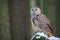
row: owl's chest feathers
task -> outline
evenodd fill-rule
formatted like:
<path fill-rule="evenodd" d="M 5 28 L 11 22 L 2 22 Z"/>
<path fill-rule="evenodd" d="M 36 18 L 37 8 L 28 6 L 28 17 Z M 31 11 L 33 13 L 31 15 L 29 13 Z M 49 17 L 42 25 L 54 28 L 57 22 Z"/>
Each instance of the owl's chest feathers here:
<path fill-rule="evenodd" d="M 35 26 L 44 25 L 44 21 L 43 23 L 44 17 L 43 19 L 41 15 L 38 15 L 32 19 L 33 22 Z"/>
<path fill-rule="evenodd" d="M 34 25 L 37 26 L 40 24 L 38 20 L 39 20 L 37 16 L 32 19 Z"/>

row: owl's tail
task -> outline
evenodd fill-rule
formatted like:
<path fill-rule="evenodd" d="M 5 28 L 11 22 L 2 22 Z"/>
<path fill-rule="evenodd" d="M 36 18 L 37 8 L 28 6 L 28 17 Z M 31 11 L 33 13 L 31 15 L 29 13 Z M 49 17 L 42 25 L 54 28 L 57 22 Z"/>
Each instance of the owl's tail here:
<path fill-rule="evenodd" d="M 50 32 L 46 32 L 48 33 L 48 37 L 51 37 L 52 35 L 52 33 Z"/>

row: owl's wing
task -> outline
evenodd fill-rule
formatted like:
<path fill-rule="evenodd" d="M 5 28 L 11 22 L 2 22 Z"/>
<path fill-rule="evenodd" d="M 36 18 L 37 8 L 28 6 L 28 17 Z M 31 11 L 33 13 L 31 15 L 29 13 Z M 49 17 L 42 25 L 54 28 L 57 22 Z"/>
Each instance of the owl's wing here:
<path fill-rule="evenodd" d="M 52 33 L 53 31 L 51 27 L 50 23 L 46 16 L 44 14 L 40 14 L 39 16 L 38 14 L 38 22 L 40 23 L 40 27 L 42 27 L 42 29 L 43 29 Z M 41 25 L 42 25 L 43 26 L 41 26 Z"/>

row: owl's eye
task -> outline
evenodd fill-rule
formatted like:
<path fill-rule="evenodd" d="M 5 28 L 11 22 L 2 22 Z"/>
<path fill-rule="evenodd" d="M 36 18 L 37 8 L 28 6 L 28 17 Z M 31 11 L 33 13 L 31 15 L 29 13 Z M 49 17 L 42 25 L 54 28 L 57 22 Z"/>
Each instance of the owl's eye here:
<path fill-rule="evenodd" d="M 39 9 L 34 9 L 37 11 Z"/>

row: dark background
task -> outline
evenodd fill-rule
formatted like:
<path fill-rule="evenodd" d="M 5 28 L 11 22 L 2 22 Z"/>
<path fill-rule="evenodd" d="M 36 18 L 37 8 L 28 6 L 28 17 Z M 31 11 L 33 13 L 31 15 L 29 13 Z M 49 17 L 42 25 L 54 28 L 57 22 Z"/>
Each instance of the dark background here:
<path fill-rule="evenodd" d="M 42 11 L 42 13 L 43 13 L 48 17 L 51 22 L 52 27 L 54 31 L 53 35 L 59 37 L 60 37 L 60 1 L 58 0 L 0 0 L 0 40 L 30 40 L 31 38 L 35 33 L 32 29 L 31 25 L 30 16 L 30 8 L 35 6 L 39 7 Z"/>

